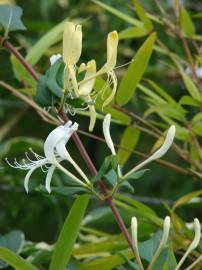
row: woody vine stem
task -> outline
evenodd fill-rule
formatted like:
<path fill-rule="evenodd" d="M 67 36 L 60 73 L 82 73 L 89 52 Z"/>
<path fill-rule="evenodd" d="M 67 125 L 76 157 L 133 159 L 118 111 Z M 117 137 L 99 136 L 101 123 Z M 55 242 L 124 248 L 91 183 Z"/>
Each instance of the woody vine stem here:
<path fill-rule="evenodd" d="M 134 254 L 134 247 L 133 249 L 132 239 L 126 227 L 120 214 L 113 201 L 113 198 L 109 195 L 105 185 L 103 181 L 101 179 L 98 183 L 98 187 L 105 197 L 105 200 L 109 207 L 110 207 L 116 221 L 130 247 Z M 10 42 L 6 40 L 1 36 L 0 37 L 0 44 L 6 48 L 14 55 L 36 81 L 40 80 L 38 75 L 34 69 L 17 50 Z M 89 170 L 94 177 L 97 173 L 97 171 L 93 163 L 77 133 L 75 132 L 72 137 L 75 143 L 76 147 L 77 147 Z M 63 119 L 64 123 L 68 122 L 69 118 L 68 117 L 64 112 L 65 111 L 60 111 L 60 117 Z"/>

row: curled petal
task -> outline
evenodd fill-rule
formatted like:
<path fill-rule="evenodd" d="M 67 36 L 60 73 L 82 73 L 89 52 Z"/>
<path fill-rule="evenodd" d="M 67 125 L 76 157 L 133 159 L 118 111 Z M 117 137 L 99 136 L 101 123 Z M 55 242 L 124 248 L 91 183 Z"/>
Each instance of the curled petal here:
<path fill-rule="evenodd" d="M 108 105 L 110 104 L 114 97 L 116 93 L 118 82 L 117 83 L 117 78 L 114 71 L 113 70 L 109 72 L 109 76 L 112 80 L 113 86 L 111 94 L 109 96 L 104 102 L 102 106 L 102 108 L 103 108 Z"/>
<path fill-rule="evenodd" d="M 103 131 L 106 143 L 107 143 L 107 145 L 111 151 L 112 154 L 115 155 L 116 155 L 116 153 L 113 142 L 111 138 L 110 131 L 110 127 L 111 115 L 109 114 L 107 114 L 104 119 L 103 124 Z"/>
<path fill-rule="evenodd" d="M 52 165 L 48 170 L 48 172 L 46 176 L 45 184 L 46 190 L 49 192 L 47 193 L 51 193 L 51 189 L 50 185 L 52 178 L 54 172 L 56 168 L 56 166 Z"/>
<path fill-rule="evenodd" d="M 66 22 L 64 25 L 63 40 L 63 59 L 66 65 L 75 65 L 78 61 L 80 57 L 82 48 L 82 29 L 81 25 L 79 25 L 75 26 L 74 24 L 70 22 Z"/>
<path fill-rule="evenodd" d="M 37 165 L 37 166 L 31 168 L 26 175 L 24 181 L 24 186 L 27 193 L 29 192 L 28 183 L 29 185 L 29 180 L 32 174 L 37 168 L 41 167 L 41 165 Z"/>

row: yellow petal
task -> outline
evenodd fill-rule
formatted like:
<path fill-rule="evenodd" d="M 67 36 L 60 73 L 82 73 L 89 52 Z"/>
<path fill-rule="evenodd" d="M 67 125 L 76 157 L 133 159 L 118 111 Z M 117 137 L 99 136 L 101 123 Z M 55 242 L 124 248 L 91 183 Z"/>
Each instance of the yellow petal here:
<path fill-rule="evenodd" d="M 95 76 L 94 76 L 96 73 L 96 64 L 95 60 L 92 60 L 88 62 L 86 68 L 86 72 L 85 76 L 84 81 L 87 81 L 86 82 L 80 85 L 79 90 L 79 94 L 84 96 L 89 95 L 93 88 L 95 81 Z M 88 79 L 91 78 L 93 79 Z"/>
<path fill-rule="evenodd" d="M 64 25 L 63 40 L 63 59 L 67 66 L 68 65 L 73 65 L 77 63 L 80 57 L 82 48 L 82 29 L 81 25 L 79 25 L 75 26 L 74 24 L 70 22 L 66 22 Z"/>

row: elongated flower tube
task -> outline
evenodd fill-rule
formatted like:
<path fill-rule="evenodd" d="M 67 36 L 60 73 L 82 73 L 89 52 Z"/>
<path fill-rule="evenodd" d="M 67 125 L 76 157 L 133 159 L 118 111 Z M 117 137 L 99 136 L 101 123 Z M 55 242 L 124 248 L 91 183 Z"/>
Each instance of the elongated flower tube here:
<path fill-rule="evenodd" d="M 111 114 L 107 114 L 104 119 L 103 124 L 103 132 L 107 145 L 111 151 L 112 155 L 116 155 L 115 147 L 114 146 L 110 133 L 110 126 L 111 118 Z M 120 178 L 122 175 L 121 170 L 119 164 L 118 167 L 118 174 Z"/>
<path fill-rule="evenodd" d="M 133 173 L 137 171 L 143 167 L 147 164 L 155 160 L 160 158 L 167 153 L 167 152 L 171 146 L 173 142 L 175 135 L 175 127 L 173 124 L 169 129 L 166 136 L 165 140 L 162 146 L 153 154 L 147 159 L 138 165 L 133 168 L 133 169 L 123 176 L 123 180 L 124 179 L 128 177 Z"/>
<path fill-rule="evenodd" d="M 163 228 L 163 232 L 161 240 L 159 246 L 154 255 L 151 262 L 150 263 L 147 270 L 149 270 L 153 269 L 153 267 L 161 252 L 167 243 L 169 235 L 170 227 L 170 218 L 168 215 L 164 220 Z"/>
<path fill-rule="evenodd" d="M 199 220 L 196 217 L 194 220 L 194 228 L 195 234 L 194 238 L 192 242 L 185 253 L 176 267 L 175 270 L 179 270 L 181 266 L 184 262 L 185 260 L 188 256 L 198 245 L 200 241 L 201 235 L 201 228 Z M 190 269 L 189 267 L 188 269 Z"/>
<path fill-rule="evenodd" d="M 141 269 L 141 270 L 145 270 L 144 269 L 139 253 L 138 246 L 138 226 L 136 217 L 133 217 L 131 221 L 131 231 L 132 235 L 133 247 L 135 255 L 137 262 Z"/>
<path fill-rule="evenodd" d="M 45 157 L 41 156 L 37 154 L 31 150 L 32 153 L 37 160 L 32 160 L 26 152 L 25 154 L 27 158 L 27 161 L 23 160 L 23 163 L 18 163 L 15 159 L 14 166 L 7 160 L 8 164 L 12 167 L 24 170 L 29 170 L 25 177 L 24 182 L 24 186 L 26 191 L 28 192 L 28 188 L 29 180 L 33 172 L 37 169 L 41 167 L 43 171 L 45 170 L 47 171 L 46 180 L 46 188 L 49 193 L 51 191 L 50 187 L 50 183 L 55 169 L 57 168 L 63 172 L 79 185 L 86 186 L 86 184 L 84 183 L 76 176 L 63 167 L 60 163 L 61 161 L 66 159 L 63 154 L 57 152 L 57 144 L 63 144 L 65 145 L 70 138 L 74 131 L 79 127 L 77 123 L 72 124 L 71 120 L 64 125 L 65 126 L 60 126 L 54 129 L 48 136 L 44 144 L 44 149 Z M 60 145 L 59 149 L 63 147 Z"/>

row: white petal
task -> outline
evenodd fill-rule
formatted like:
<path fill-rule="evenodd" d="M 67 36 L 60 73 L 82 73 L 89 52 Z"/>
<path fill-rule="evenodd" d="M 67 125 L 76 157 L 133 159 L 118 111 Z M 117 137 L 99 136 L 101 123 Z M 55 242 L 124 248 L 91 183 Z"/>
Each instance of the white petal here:
<path fill-rule="evenodd" d="M 60 54 L 55 54 L 51 56 L 50 59 L 51 66 L 59 59 L 63 56 Z"/>
<path fill-rule="evenodd" d="M 106 143 L 107 143 L 107 145 L 111 151 L 113 155 L 116 155 L 116 153 L 113 142 L 111 138 L 110 131 L 110 127 L 111 115 L 109 114 L 107 114 L 104 119 L 103 124 L 103 131 Z"/>
<path fill-rule="evenodd" d="M 45 183 L 45 187 L 49 194 L 50 192 L 51 194 L 51 189 L 50 185 L 52 178 L 54 172 L 56 168 L 57 167 L 53 165 L 49 167 L 51 168 L 48 169 L 48 174 L 47 172 Z"/>
<path fill-rule="evenodd" d="M 31 168 L 26 175 L 24 181 L 24 187 L 27 193 L 29 192 L 28 183 L 29 185 L 29 180 L 32 174 L 37 168 L 41 167 L 41 165 L 37 165 L 37 166 Z"/>

